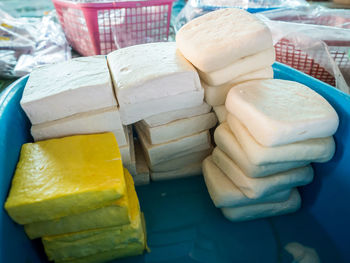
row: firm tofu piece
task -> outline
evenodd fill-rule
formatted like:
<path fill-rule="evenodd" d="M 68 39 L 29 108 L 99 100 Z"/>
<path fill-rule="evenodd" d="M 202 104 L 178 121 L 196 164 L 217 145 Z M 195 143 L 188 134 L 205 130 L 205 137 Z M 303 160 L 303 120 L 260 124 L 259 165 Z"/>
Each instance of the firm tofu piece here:
<path fill-rule="evenodd" d="M 119 148 L 120 150 L 122 161 L 123 165 L 128 167 L 129 166 L 136 162 L 135 157 L 135 153 L 134 144 L 132 127 L 130 126 L 128 126 L 126 135 L 128 143 L 126 145 Z"/>
<path fill-rule="evenodd" d="M 251 199 L 244 195 L 232 181 L 216 166 L 212 159 L 212 156 L 208 156 L 203 162 L 203 173 L 205 182 L 209 193 L 212 200 L 216 207 L 220 208 L 227 207 L 234 207 L 250 205 L 269 202 L 279 202 L 286 201 L 289 197 L 291 193 L 290 189 L 279 192 L 277 192 L 265 197 L 256 199 Z"/>
<path fill-rule="evenodd" d="M 238 84 L 239 83 L 251 80 L 264 79 L 265 79 L 273 78 L 273 71 L 272 67 L 265 67 L 267 68 L 259 69 L 259 70 L 242 75 L 235 78 L 228 83 L 221 85 L 217 86 L 213 86 L 208 84 L 203 81 L 201 82 L 203 87 L 205 91 L 205 100 L 209 105 L 214 106 L 224 105 L 226 100 L 226 97 L 229 91 L 233 86 Z"/>
<path fill-rule="evenodd" d="M 228 9 L 223 9 L 208 13 L 191 21 L 182 27 L 176 34 L 176 42 L 177 46 L 186 59 L 188 59 L 195 67 L 204 72 L 211 72 L 223 68 L 240 59 L 257 53 L 273 46 L 271 33 L 267 26 L 255 16 L 241 9 L 230 8 Z"/>
<path fill-rule="evenodd" d="M 146 160 L 150 168 L 151 167 L 157 164 L 177 158 L 194 152 L 203 150 L 211 148 L 211 141 L 209 131 L 205 131 L 189 136 L 165 143 L 152 145 L 148 140 L 142 131 L 136 127 L 136 130 L 139 136 L 140 141 L 145 154 Z"/>
<path fill-rule="evenodd" d="M 49 236 L 58 235 L 94 229 L 117 226 L 126 224 L 130 224 L 131 212 L 129 208 L 129 199 L 133 199 L 137 198 L 132 177 L 124 167 L 124 173 L 126 185 L 126 195 L 121 198 L 111 205 L 78 214 L 70 215 L 57 219 L 32 223 L 24 226 L 26 232 L 29 238 L 33 239 L 45 236 Z"/>
<path fill-rule="evenodd" d="M 214 106 L 213 109 L 217 117 L 220 124 L 226 122 L 227 115 L 227 111 L 225 107 L 225 105 L 222 105 L 218 106 Z"/>
<path fill-rule="evenodd" d="M 275 163 L 300 161 L 319 162 L 327 162 L 332 158 L 335 152 L 335 143 L 332 136 L 324 138 L 309 139 L 304 141 L 295 142 L 290 144 L 282 145 L 271 147 L 266 147 L 260 144 L 254 139 L 246 128 L 231 114 L 227 114 L 227 123 L 250 161 L 256 165 L 261 165 Z"/>
<path fill-rule="evenodd" d="M 204 102 L 200 105 L 195 107 L 181 109 L 179 110 L 167 112 L 155 115 L 152 116 L 144 119 L 143 121 L 144 121 L 151 127 L 153 127 L 163 125 L 180 119 L 187 118 L 204 114 L 209 113 L 211 110 L 211 106 Z"/>
<path fill-rule="evenodd" d="M 291 81 L 274 79 L 268 80 L 260 80 L 245 82 L 232 88 L 228 94 L 226 102 L 226 108 L 232 114 L 245 126 L 256 141 L 265 146 L 274 146 L 292 143 L 315 138 L 323 138 L 328 137 L 334 134 L 338 128 L 339 120 L 337 113 L 329 103 L 321 96 L 313 90 L 302 84 Z"/>
<path fill-rule="evenodd" d="M 231 131 L 227 123 L 223 123 L 217 127 L 214 133 L 214 139 L 217 146 L 222 151 L 240 167 L 244 174 L 250 177 L 262 177 L 273 174 L 299 167 L 302 167 L 310 164 L 310 161 L 293 161 L 272 163 L 268 163 L 260 165 L 256 165 L 249 160 L 247 155 L 242 148 L 234 134 Z"/>
<path fill-rule="evenodd" d="M 151 171 L 151 179 L 154 181 L 166 180 L 182 178 L 199 175 L 202 173 L 202 162 L 196 162 L 198 163 L 193 163 L 189 165 L 180 168 L 180 169 L 164 172 L 155 172 Z"/>
<path fill-rule="evenodd" d="M 250 198 L 255 199 L 262 198 L 271 194 L 293 188 L 298 186 L 302 186 L 310 183 L 313 179 L 313 170 L 310 165 L 274 174 L 269 176 L 257 178 L 252 178 L 245 175 L 242 171 L 226 154 L 216 147 L 213 152 L 212 156 L 214 162 L 240 190 L 245 195 Z"/>
<path fill-rule="evenodd" d="M 142 121 L 135 124 L 136 127 L 144 133 L 148 140 L 152 144 L 157 144 L 164 143 L 184 137 L 192 135 L 212 128 L 216 125 L 217 121 L 216 115 L 212 112 L 210 113 L 204 114 L 188 118 L 178 120 L 162 125 L 154 127 L 150 127 L 146 122 Z"/>
<path fill-rule="evenodd" d="M 116 140 L 113 133 L 103 133 L 105 134 L 82 135 L 48 140 L 35 143 L 28 143 L 23 145 L 8 198 L 5 204 L 5 208 L 12 219 L 19 224 L 24 224 L 55 219 L 70 215 L 77 214 L 110 205 L 125 195 L 126 190 L 121 157 Z"/>
<path fill-rule="evenodd" d="M 235 222 L 251 220 L 262 218 L 269 217 L 291 213 L 295 212 L 300 209 L 301 205 L 301 199 L 297 189 L 293 189 L 289 199 L 283 202 L 272 202 L 257 204 L 238 207 L 228 208 L 222 208 L 223 215 L 229 220 Z"/>
<path fill-rule="evenodd" d="M 144 230 L 142 225 L 140 209 L 138 199 L 135 190 L 133 190 L 133 194 L 129 196 L 129 201 L 128 199 L 130 214 L 130 223 L 121 226 L 96 229 L 72 233 L 53 236 L 47 236 L 42 238 L 46 254 L 50 260 L 60 261 L 65 260 L 71 260 L 76 258 L 88 256 L 118 248 L 122 246 L 127 248 L 128 243 L 138 243 L 140 247 L 145 248 L 145 243 Z M 127 173 L 128 178 L 132 181 L 131 175 Z"/>
<path fill-rule="evenodd" d="M 123 124 L 129 124 L 160 113 L 191 107 L 198 106 L 203 102 L 191 104 L 189 100 L 180 101 L 185 96 L 180 96 L 187 92 L 189 97 L 194 94 L 200 94 L 203 90 L 200 84 L 198 74 L 194 67 L 177 51 L 175 42 L 161 42 L 133 46 L 116 50 L 108 55 L 107 58 L 116 94 L 120 107 Z M 164 99 L 170 104 L 164 104 Z"/>
<path fill-rule="evenodd" d="M 271 66 L 275 61 L 275 51 L 273 47 L 271 47 L 268 49 L 260 52 L 240 59 L 225 67 L 215 71 L 209 72 L 205 72 L 199 71 L 199 74 L 202 80 L 203 80 L 210 85 L 216 86 L 221 85 L 232 82 L 235 78 L 239 78 L 252 72 Z"/>
<path fill-rule="evenodd" d="M 42 67 L 33 70 L 24 89 L 23 96 L 20 103 L 25 112 L 33 125 L 60 119 L 79 113 L 105 108 L 117 105 L 105 56 L 94 56 L 92 57 L 82 57 L 63 62 Z"/>
<path fill-rule="evenodd" d="M 141 146 L 139 141 L 134 141 L 135 146 L 136 164 L 136 173 L 132 175 L 135 183 L 135 185 L 142 185 L 149 184 L 150 182 L 150 173 L 144 154 Z"/>

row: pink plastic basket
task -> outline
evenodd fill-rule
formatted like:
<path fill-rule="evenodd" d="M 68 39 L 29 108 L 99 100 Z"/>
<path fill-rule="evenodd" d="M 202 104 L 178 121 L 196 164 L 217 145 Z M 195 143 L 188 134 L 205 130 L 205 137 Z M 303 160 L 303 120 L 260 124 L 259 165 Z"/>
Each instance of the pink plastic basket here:
<path fill-rule="evenodd" d="M 105 54 L 122 47 L 139 44 L 153 42 L 159 42 L 168 40 L 171 12 L 173 0 L 130 1 L 111 2 L 91 3 L 79 3 L 71 1 L 53 0 L 59 19 L 65 33 L 66 37 L 70 44 L 76 51 L 85 56 Z"/>

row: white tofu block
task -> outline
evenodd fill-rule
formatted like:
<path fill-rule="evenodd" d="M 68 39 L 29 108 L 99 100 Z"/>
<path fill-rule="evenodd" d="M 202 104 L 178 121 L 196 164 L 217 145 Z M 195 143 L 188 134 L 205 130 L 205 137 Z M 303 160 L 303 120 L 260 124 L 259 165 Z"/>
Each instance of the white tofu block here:
<path fill-rule="evenodd" d="M 136 162 L 135 157 L 134 141 L 133 138 L 132 129 L 131 127 L 127 127 L 128 132 L 126 133 L 127 135 L 128 144 L 125 146 L 119 147 L 120 153 L 121 153 L 122 161 L 123 165 L 126 166 L 130 165 Z"/>
<path fill-rule="evenodd" d="M 274 174 L 269 176 L 257 178 L 252 178 L 245 175 L 242 171 L 226 154 L 216 147 L 214 150 L 212 155 L 214 163 L 220 168 L 247 197 L 256 199 L 265 197 L 274 193 L 290 189 L 294 187 L 301 186 L 305 185 L 309 183 L 313 180 L 313 170 L 310 165 Z"/>
<path fill-rule="evenodd" d="M 150 172 L 147 164 L 145 158 L 143 151 L 139 142 L 137 141 L 134 142 L 135 147 L 136 165 L 136 172 L 137 173 L 133 174 L 133 177 L 135 185 L 142 185 L 149 184 L 150 182 Z"/>
<path fill-rule="evenodd" d="M 289 170 L 294 168 L 301 167 L 308 165 L 311 161 L 294 161 L 284 162 L 270 163 L 259 165 L 252 163 L 248 158 L 247 154 L 243 150 L 241 146 L 238 142 L 235 136 L 231 131 L 227 123 L 223 123 L 216 128 L 214 135 L 214 139 L 217 146 L 222 151 L 240 167 L 244 174 L 250 177 L 262 177 L 280 172 Z"/>
<path fill-rule="evenodd" d="M 216 207 L 220 208 L 225 207 L 233 207 L 249 205 L 270 202 L 278 202 L 285 201 L 289 198 L 291 191 L 287 190 L 275 193 L 265 197 L 257 199 L 251 199 L 244 195 L 230 179 L 216 166 L 212 159 L 212 156 L 208 156 L 203 162 L 203 171 L 204 179 L 210 195 Z"/>
<path fill-rule="evenodd" d="M 209 131 L 204 131 L 193 135 L 169 142 L 165 143 L 152 145 L 147 139 L 143 132 L 136 127 L 139 138 L 141 144 L 145 154 L 146 160 L 150 167 L 157 164 L 195 152 L 211 148 L 211 143 Z"/>
<path fill-rule="evenodd" d="M 227 115 L 227 111 L 225 107 L 225 105 L 221 105 L 219 106 L 214 106 L 213 109 L 217 117 L 220 124 L 224 122 L 226 122 Z"/>
<path fill-rule="evenodd" d="M 238 207 L 228 208 L 222 208 L 223 215 L 229 220 L 234 222 L 250 220 L 280 215 L 296 212 L 301 206 L 301 199 L 297 189 L 293 189 L 289 199 L 283 202 L 271 202 L 259 204 L 250 205 Z"/>
<path fill-rule="evenodd" d="M 254 164 L 259 165 L 292 161 L 326 162 L 332 158 L 335 152 L 335 143 L 333 137 L 319 138 L 296 142 L 289 144 L 270 147 L 266 147 L 258 143 L 251 135 L 248 131 L 232 114 L 227 114 L 227 122 L 231 130 L 237 139 L 242 148 L 247 155 L 248 159 Z"/>
<path fill-rule="evenodd" d="M 245 82 L 236 86 L 229 91 L 225 104 L 228 111 L 241 121 L 243 125 L 247 128 L 252 136 L 261 144 L 267 146 L 273 146 L 282 145 L 314 138 L 322 138 L 330 136 L 334 134 L 338 128 L 339 120 L 337 113 L 329 103 L 321 96 L 311 89 L 299 83 L 291 81 L 275 79 L 269 80 L 260 80 Z"/>
<path fill-rule="evenodd" d="M 211 154 L 212 150 L 212 148 L 208 149 L 190 153 L 180 157 L 164 162 L 151 166 L 150 169 L 154 172 L 164 172 L 169 171 L 176 170 L 183 166 L 187 166 L 193 163 L 197 163 L 202 162 L 205 158 Z"/>
<path fill-rule="evenodd" d="M 165 172 L 155 172 L 151 171 L 151 179 L 154 181 L 166 180 L 171 179 L 175 179 L 193 176 L 200 175 L 202 172 L 202 162 L 198 162 L 198 163 L 191 164 L 187 166 L 185 166 L 179 169 Z"/>
<path fill-rule="evenodd" d="M 32 71 L 26 84 L 20 104 L 30 120 L 32 124 L 37 124 L 56 120 L 79 113 L 105 108 L 117 105 L 105 56 L 95 56 L 93 57 L 82 57 L 59 63 L 38 68 Z"/>
<path fill-rule="evenodd" d="M 123 129 L 119 130 L 116 130 L 112 131 L 115 136 L 116 139 L 119 147 L 121 147 L 125 146 L 129 143 L 128 138 L 128 130 L 127 126 L 123 126 Z"/>
<path fill-rule="evenodd" d="M 198 71 L 200 78 L 210 85 L 216 86 L 226 84 L 224 83 L 229 83 L 236 78 L 241 77 L 255 71 L 271 66 L 275 61 L 275 51 L 273 47 L 271 47 L 268 49 L 260 52 L 240 59 L 225 67 L 215 71 L 210 72 L 206 72 Z"/>
<path fill-rule="evenodd" d="M 204 102 L 201 105 L 189 108 L 186 108 L 178 110 L 163 113 L 155 115 L 149 117 L 144 119 L 148 126 L 153 127 L 163 125 L 179 119 L 187 118 L 191 117 L 208 113 L 211 111 L 211 106 Z"/>
<path fill-rule="evenodd" d="M 182 93 L 178 95 L 163 97 L 158 99 L 146 101 L 135 104 L 129 104 L 119 108 L 123 125 L 128 125 L 149 117 L 155 115 L 166 112 L 179 110 L 191 107 L 195 107 L 203 104 L 204 95 L 204 91 L 202 88 L 201 90 Z"/>
<path fill-rule="evenodd" d="M 210 129 L 216 125 L 217 121 L 216 115 L 213 113 L 209 113 L 187 118 L 178 120 L 159 126 L 153 127 L 149 127 L 146 122 L 142 121 L 135 124 L 136 127 L 144 133 L 148 140 L 152 144 L 158 144 L 167 142 L 178 139 L 198 133 Z"/>
<path fill-rule="evenodd" d="M 44 140 L 46 139 L 62 137 L 79 134 L 84 134 L 99 133 L 117 130 L 123 130 L 118 109 L 116 106 L 112 107 L 96 110 L 77 114 L 57 120 L 52 121 L 34 125 L 31 128 L 31 133 L 35 141 Z"/>
<path fill-rule="evenodd" d="M 205 72 L 211 72 L 227 66 L 238 59 L 260 52 L 273 46 L 271 34 L 267 26 L 255 16 L 241 9 L 230 8 L 228 9 L 223 9 L 208 13 L 189 22 L 180 29 L 176 35 L 176 42 L 177 46 L 184 56 L 187 59 L 197 68 Z"/>
<path fill-rule="evenodd" d="M 262 69 L 259 69 L 255 71 L 242 75 L 234 79 L 230 82 L 231 84 L 236 85 L 243 82 L 253 80 L 268 79 L 272 79 L 274 76 L 273 68 L 270 66 L 269 66 Z"/>

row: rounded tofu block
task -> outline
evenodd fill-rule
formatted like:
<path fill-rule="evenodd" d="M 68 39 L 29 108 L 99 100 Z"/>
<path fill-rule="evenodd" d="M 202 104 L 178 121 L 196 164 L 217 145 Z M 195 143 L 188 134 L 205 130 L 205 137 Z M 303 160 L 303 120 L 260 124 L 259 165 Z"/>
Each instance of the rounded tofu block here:
<path fill-rule="evenodd" d="M 226 154 L 216 147 L 214 150 L 212 155 L 214 163 L 230 178 L 233 182 L 247 197 L 256 199 L 264 197 L 280 191 L 288 190 L 294 187 L 301 186 L 308 184 L 313 181 L 313 170 L 310 165 L 303 167 L 290 170 L 274 174 L 269 176 L 258 178 L 252 178 L 245 175 L 242 171 Z"/>
<path fill-rule="evenodd" d="M 199 71 L 199 74 L 202 80 L 211 85 L 216 86 L 232 82 L 235 78 L 239 78 L 250 73 L 263 68 L 271 66 L 275 61 L 275 51 L 273 47 L 271 47 L 268 49 L 260 52 L 246 57 L 244 57 L 225 67 L 215 71 L 209 72 L 205 72 Z"/>
<path fill-rule="evenodd" d="M 216 166 L 212 159 L 212 156 L 208 156 L 203 162 L 203 171 L 204 179 L 210 195 L 216 207 L 220 208 L 227 207 L 234 207 L 241 206 L 250 205 L 269 202 L 278 202 L 285 201 L 289 198 L 291 191 L 287 190 L 275 193 L 270 195 L 263 198 L 255 199 L 251 199 L 244 195 L 230 179 Z"/>
<path fill-rule="evenodd" d="M 221 106 L 217 106 L 213 107 L 215 113 L 217 117 L 220 124 L 224 122 L 226 122 L 227 115 L 227 111 L 225 107 L 225 105 L 219 105 Z"/>
<path fill-rule="evenodd" d="M 195 107 L 186 108 L 178 110 L 163 113 L 155 115 L 152 116 L 144 119 L 148 126 L 153 127 L 163 125 L 180 119 L 187 118 L 208 113 L 211 111 L 211 106 L 204 102 L 200 105 Z"/>
<path fill-rule="evenodd" d="M 105 56 L 95 56 L 91 57 L 82 57 L 63 62 L 42 67 L 33 70 L 24 89 L 23 95 L 20 104 L 30 120 L 32 124 L 37 124 L 60 119 L 79 113 L 105 108 L 117 105 Z"/>
<path fill-rule="evenodd" d="M 178 120 L 162 125 L 154 127 L 148 126 L 146 122 L 142 121 L 135 124 L 145 135 L 151 144 L 158 144 L 167 142 L 178 139 L 183 137 L 192 135 L 212 128 L 216 125 L 217 121 L 216 115 L 213 113 L 209 113 L 187 118 Z"/>
<path fill-rule="evenodd" d="M 180 168 L 180 169 L 164 172 L 151 172 L 151 178 L 154 182 L 155 181 L 165 180 L 182 178 L 199 175 L 202 173 L 202 162 L 197 162 L 199 163 L 193 163 L 189 165 Z"/>
<path fill-rule="evenodd" d="M 339 120 L 337 113 L 329 103 L 320 95 L 306 86 L 296 82 L 276 79 L 269 80 L 260 80 L 245 82 L 232 88 L 228 94 L 225 105 L 228 111 L 232 114 L 245 126 L 256 141 L 265 146 L 273 146 L 282 145 L 314 138 L 322 138 L 330 136 L 334 134 L 338 128 Z"/>
<path fill-rule="evenodd" d="M 297 189 L 293 189 L 291 194 L 288 200 L 283 202 L 271 202 L 238 207 L 230 208 L 222 208 L 223 215 L 229 220 L 234 222 L 251 220 L 268 217 L 276 216 L 295 212 L 300 209 L 301 205 L 301 199 Z"/>
<path fill-rule="evenodd" d="M 332 136 L 324 138 L 310 139 L 289 144 L 270 147 L 266 147 L 260 144 L 253 138 L 245 127 L 231 114 L 227 114 L 227 123 L 244 151 L 247 155 L 248 158 L 253 164 L 258 165 L 294 161 L 324 162 L 327 162 L 332 158 L 335 152 L 335 143 Z"/>
<path fill-rule="evenodd" d="M 113 133 L 103 133 L 105 134 L 84 135 L 74 136 L 32 143 L 28 143 L 23 145 L 11 187 L 9 195 L 5 204 L 5 208 L 13 220 L 20 224 L 25 224 L 54 219 L 95 209 L 111 204 L 125 195 L 125 182 L 120 153 Z"/>
<path fill-rule="evenodd" d="M 226 155 L 236 163 L 244 173 L 246 175 L 250 177 L 262 177 L 280 172 L 289 170 L 294 168 L 301 167 L 308 165 L 311 161 L 292 161 L 286 162 L 270 163 L 259 165 L 254 164 L 249 160 L 247 155 L 242 148 L 235 136 L 231 131 L 227 123 L 223 123 L 215 130 L 214 137 L 215 142 L 218 148 L 223 151 Z"/>
<path fill-rule="evenodd" d="M 195 19 L 183 26 L 176 35 L 176 42 L 177 46 L 186 59 L 188 59 L 195 67 L 204 72 L 211 72 L 225 67 L 243 57 L 250 56 L 273 46 L 271 33 L 267 26 L 255 16 L 243 10 L 234 8 L 224 9 L 211 12 Z"/>

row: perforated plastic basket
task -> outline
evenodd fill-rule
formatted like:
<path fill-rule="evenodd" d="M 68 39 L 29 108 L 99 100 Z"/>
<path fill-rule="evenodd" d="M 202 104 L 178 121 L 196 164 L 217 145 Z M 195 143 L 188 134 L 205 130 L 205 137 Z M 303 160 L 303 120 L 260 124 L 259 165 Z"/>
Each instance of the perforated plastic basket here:
<path fill-rule="evenodd" d="M 60 22 L 66 35 L 66 37 L 72 47 L 81 54 L 85 56 L 106 54 L 118 48 L 138 44 L 153 42 L 167 41 L 169 32 L 170 19 L 173 0 L 130 1 L 110 2 L 104 2 L 84 3 L 79 3 L 71 1 L 53 0 L 58 16 Z"/>

